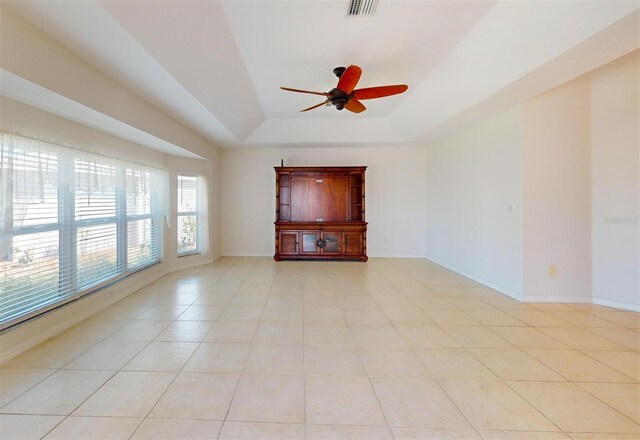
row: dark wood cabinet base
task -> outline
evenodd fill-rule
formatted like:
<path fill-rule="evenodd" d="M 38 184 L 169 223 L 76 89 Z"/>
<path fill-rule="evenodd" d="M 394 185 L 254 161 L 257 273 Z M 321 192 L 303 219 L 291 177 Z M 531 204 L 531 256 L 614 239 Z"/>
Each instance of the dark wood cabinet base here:
<path fill-rule="evenodd" d="M 365 262 L 369 259 L 366 254 L 366 238 L 367 222 L 331 223 L 284 222 L 275 222 L 275 253 L 274 257 L 275 261 L 286 260 L 356 260 Z"/>

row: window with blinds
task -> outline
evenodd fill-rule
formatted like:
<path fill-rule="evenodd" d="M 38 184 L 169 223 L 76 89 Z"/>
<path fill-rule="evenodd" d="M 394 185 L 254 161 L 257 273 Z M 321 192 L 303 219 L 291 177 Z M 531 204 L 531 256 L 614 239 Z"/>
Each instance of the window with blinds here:
<path fill-rule="evenodd" d="M 76 298 L 159 261 L 161 253 L 161 216 L 166 215 L 167 171 L 58 146 L 2 132 L 0 153 L 0 328 L 4 328 Z"/>
<path fill-rule="evenodd" d="M 197 177 L 193 176 L 178 175 L 177 200 L 177 229 L 178 251 L 178 255 L 187 255 L 199 252 L 199 247 L 198 232 L 199 228 L 198 221 L 198 211 L 197 201 L 198 197 L 197 190 Z"/>

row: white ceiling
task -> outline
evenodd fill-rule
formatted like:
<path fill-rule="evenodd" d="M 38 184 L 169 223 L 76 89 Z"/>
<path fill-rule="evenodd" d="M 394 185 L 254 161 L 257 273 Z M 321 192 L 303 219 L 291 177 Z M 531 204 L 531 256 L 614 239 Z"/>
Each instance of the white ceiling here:
<path fill-rule="evenodd" d="M 448 123 L 473 107 L 479 116 L 478 106 L 505 89 L 516 99 L 523 99 L 515 84 L 565 55 L 638 10 L 638 1 L 565 1 L 551 2 L 523 1 L 415 1 L 381 0 L 373 17 L 346 17 L 348 0 L 332 1 L 103 1 L 52 1 L 5 2 L 13 11 L 113 79 L 217 145 L 232 147 L 247 145 L 340 145 L 411 144 Z M 280 91 L 279 85 L 327 92 L 336 85 L 333 67 L 358 63 L 363 69 L 360 87 L 402 83 L 410 85 L 406 94 L 363 102 L 369 109 L 360 115 L 325 107 L 303 114 L 297 111 L 321 101 L 320 97 Z M 551 87 L 571 78 L 546 72 L 543 83 Z M 607 46 L 597 45 L 601 62 L 607 62 Z"/>

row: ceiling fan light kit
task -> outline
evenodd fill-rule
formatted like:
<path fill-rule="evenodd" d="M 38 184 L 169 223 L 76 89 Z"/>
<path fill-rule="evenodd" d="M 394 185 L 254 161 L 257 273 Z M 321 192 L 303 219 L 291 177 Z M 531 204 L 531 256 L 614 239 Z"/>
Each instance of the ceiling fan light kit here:
<path fill-rule="evenodd" d="M 337 86 L 328 92 L 317 92 L 285 87 L 281 87 L 282 90 L 294 92 L 325 96 L 326 100 L 320 103 L 300 111 L 305 112 L 326 105 L 333 105 L 338 110 L 346 109 L 355 113 L 361 113 L 367 109 L 359 100 L 374 99 L 399 94 L 404 92 L 408 89 L 408 85 L 394 85 L 382 86 L 360 89 L 355 89 L 362 73 L 361 67 L 355 65 L 351 65 L 347 68 L 343 67 L 337 67 L 332 71 L 339 79 Z"/>

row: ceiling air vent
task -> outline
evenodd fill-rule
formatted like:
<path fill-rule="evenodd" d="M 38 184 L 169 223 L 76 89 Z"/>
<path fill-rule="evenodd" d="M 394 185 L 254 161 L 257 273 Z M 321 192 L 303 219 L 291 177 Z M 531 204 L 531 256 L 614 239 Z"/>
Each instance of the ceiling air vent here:
<path fill-rule="evenodd" d="M 347 15 L 350 16 L 373 16 L 378 0 L 349 0 L 349 3 Z"/>

